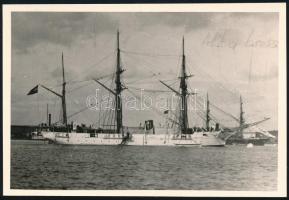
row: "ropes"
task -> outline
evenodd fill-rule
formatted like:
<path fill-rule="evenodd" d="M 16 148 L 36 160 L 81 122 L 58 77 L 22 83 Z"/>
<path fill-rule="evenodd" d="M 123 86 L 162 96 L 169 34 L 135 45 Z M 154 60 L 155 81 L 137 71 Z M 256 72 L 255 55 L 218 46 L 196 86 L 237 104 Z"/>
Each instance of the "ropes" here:
<path fill-rule="evenodd" d="M 109 77 L 113 77 L 115 73 L 112 73 L 108 74 L 101 76 L 97 78 L 94 79 L 99 80 Z"/>
<path fill-rule="evenodd" d="M 149 83 L 150 83 L 154 82 L 151 80 L 152 77 L 150 76 L 148 77 L 142 78 L 134 80 L 130 82 L 126 82 L 126 84 L 131 84 L 139 82 L 145 80 L 150 79 L 149 81 Z M 167 81 L 171 81 L 176 80 L 176 81 L 179 79 L 173 78 L 175 79 L 163 80 L 164 82 Z M 159 82 L 159 80 L 154 80 L 157 82 Z"/>
<path fill-rule="evenodd" d="M 88 109 L 90 108 L 88 107 L 86 107 L 82 109 L 66 117 L 68 118 L 68 119 L 78 114 L 87 110 Z M 56 124 L 61 121 L 61 119 L 56 122 L 52 124 Z"/>
<path fill-rule="evenodd" d="M 72 89 L 67 91 L 67 93 L 70 93 L 77 90 L 87 86 L 91 84 L 92 83 L 88 83 L 88 84 L 83 85 Z"/>
<path fill-rule="evenodd" d="M 71 84 L 71 85 L 79 83 L 91 81 L 91 79 L 86 79 L 88 80 L 84 80 L 72 81 L 66 82 L 66 84 Z M 59 87 L 62 87 L 63 84 L 61 83 L 62 84 L 52 85 L 48 85 L 46 86 L 54 90 L 55 89 Z M 72 89 L 69 91 L 67 91 L 68 93 L 78 89 L 82 87 L 83 87 L 85 86 L 81 86 L 78 88 Z M 91 83 L 87 84 L 88 85 Z"/>
<path fill-rule="evenodd" d="M 162 92 L 167 93 L 172 91 L 160 90 L 154 90 L 141 88 L 135 87 L 130 86 L 129 88 L 136 90 L 148 92 L 154 92 L 152 93 L 157 92 Z"/>
<path fill-rule="evenodd" d="M 126 84 L 132 84 L 143 81 L 143 80 L 150 79 L 152 78 L 150 77 L 152 76 L 141 79 L 137 79 L 130 82 L 126 82 Z M 151 83 L 153 82 L 150 80 L 150 84 Z"/>
<path fill-rule="evenodd" d="M 107 59 L 115 53 L 115 51 L 112 52 L 108 54 L 102 58 L 96 63 L 93 64 L 88 67 L 87 72 L 91 72 L 91 70 L 97 66 L 99 66 L 101 64 Z M 107 68 L 103 69 L 106 70 L 107 70 Z M 70 82 L 69 80 L 68 82 Z"/>
<path fill-rule="evenodd" d="M 144 56 L 155 57 L 180 57 L 181 55 L 165 54 L 152 54 L 141 52 L 131 52 L 133 51 L 120 50 L 122 53 L 129 54 Z"/>
<path fill-rule="evenodd" d="M 209 104 L 211 105 L 215 108 L 228 116 L 229 116 L 236 121 L 239 122 L 239 119 L 237 118 L 231 114 L 226 112 L 220 108 L 215 105 L 211 103 Z"/>
<path fill-rule="evenodd" d="M 206 78 L 209 78 L 217 83 L 218 84 L 213 86 L 219 86 L 219 88 L 220 88 L 227 91 L 232 94 L 236 97 L 240 98 L 239 97 L 239 94 L 238 94 L 230 89 L 226 87 L 221 83 L 215 79 L 209 74 L 196 66 L 193 67 L 196 69 L 196 70 L 204 75 L 205 75 Z"/>
<path fill-rule="evenodd" d="M 197 99 L 196 104 L 198 108 L 197 115 L 205 121 L 206 121 L 206 118 L 204 117 L 206 114 L 204 110 L 202 109 L 202 105 L 203 106 L 201 102 Z M 226 127 L 218 121 L 221 121 L 217 119 L 212 113 L 211 111 L 209 114 L 209 116 L 211 120 L 212 121 L 216 123 L 219 123 L 221 126 Z M 210 104 L 211 106 L 211 103 Z"/>
<path fill-rule="evenodd" d="M 86 79 L 88 80 L 83 80 L 71 81 L 67 81 L 66 84 L 72 84 L 84 82 L 90 81 L 90 79 Z M 62 86 L 62 84 L 59 84 L 59 86 Z"/>
<path fill-rule="evenodd" d="M 160 75 L 162 74 L 160 72 L 156 73 L 151 70 L 151 68 L 152 68 L 156 69 L 160 67 L 149 62 L 147 61 L 149 60 L 142 60 L 142 62 L 138 62 L 140 61 L 138 60 L 134 57 L 133 56 L 129 56 L 129 58 L 131 58 L 139 63 L 141 63 L 141 65 L 144 69 L 145 67 L 147 71 L 150 72 L 153 77 Z"/>
<path fill-rule="evenodd" d="M 166 118 L 163 114 L 163 113 L 156 109 L 157 108 L 152 107 L 152 108 L 155 112 L 161 116 Z M 135 94 L 135 93 L 128 89 L 129 92 L 134 96 L 140 100 L 142 99 Z M 178 122 L 170 118 L 167 118 L 168 120 L 174 123 L 179 124 Z"/>
<path fill-rule="evenodd" d="M 66 92 L 69 93 L 71 92 L 87 86 L 91 84 L 92 83 L 88 83 L 88 84 L 83 85 L 76 88 L 72 89 Z M 114 73 L 110 73 L 112 74 L 105 75 L 97 78 L 95 79 L 98 80 L 109 77 L 110 76 L 114 76 Z M 91 79 L 87 80 L 79 81 L 75 81 L 74 83 L 87 82 L 93 80 Z"/>
<path fill-rule="evenodd" d="M 239 119 L 234 116 L 231 114 L 227 112 L 215 105 L 210 102 L 210 105 L 214 108 L 226 115 L 238 122 L 239 122 Z M 198 98 L 196 103 L 198 104 L 198 102 L 200 106 L 202 106 L 200 101 L 198 101 Z"/>
<path fill-rule="evenodd" d="M 67 118 L 70 118 L 78 114 L 87 110 L 88 109 L 90 108 L 86 106 L 86 107 L 68 116 Z"/>
<path fill-rule="evenodd" d="M 115 120 L 114 111 L 113 109 L 109 109 L 111 108 L 110 105 L 111 94 L 110 91 L 107 99 L 109 104 L 109 108 L 107 109 L 105 109 L 105 111 L 102 117 L 103 119 L 103 125 L 107 125 L 111 128 L 112 126 L 115 127 L 112 123 L 114 122 L 115 124 Z M 111 81 L 110 88 L 112 88 L 112 85 L 114 81 L 114 76 L 116 75 L 113 75 L 113 77 Z M 114 107 L 115 103 L 114 99 L 112 102 L 112 106 Z M 99 120 L 100 123 L 100 118 Z M 99 116 L 100 117 L 100 113 Z"/>

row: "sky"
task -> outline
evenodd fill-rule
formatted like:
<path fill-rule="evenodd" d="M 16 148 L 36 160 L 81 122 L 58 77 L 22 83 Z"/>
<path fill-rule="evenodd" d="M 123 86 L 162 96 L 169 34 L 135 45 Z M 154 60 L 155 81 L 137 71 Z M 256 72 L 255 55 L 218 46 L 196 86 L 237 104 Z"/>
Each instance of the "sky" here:
<path fill-rule="evenodd" d="M 187 73 L 193 75 L 188 81 L 190 90 L 197 92 L 197 96 L 202 99 L 208 92 L 210 100 L 214 105 L 239 118 L 239 108 L 240 94 L 242 96 L 246 122 L 254 122 L 269 116 L 271 118 L 260 126 L 270 130 L 278 128 L 278 13 L 204 13 L 200 12 L 188 13 L 77 13 L 25 12 L 13 12 L 12 17 L 12 37 L 11 102 L 12 124 L 19 125 L 37 124 L 46 121 L 46 109 L 47 103 L 52 117 L 52 121 L 59 121 L 60 111 L 60 99 L 40 87 L 38 94 L 27 96 L 28 91 L 38 84 L 42 84 L 61 93 L 61 54 L 64 53 L 64 62 L 67 85 L 67 110 L 69 116 L 87 106 L 87 98 L 95 95 L 98 88 L 101 94 L 106 94 L 105 90 L 91 79 L 113 74 L 116 64 L 116 34 L 118 29 L 120 33 L 121 65 L 126 70 L 122 75 L 122 79 L 128 89 L 123 92 L 124 99 L 130 97 L 133 92 L 140 95 L 140 88 L 148 91 L 143 94 L 156 99 L 173 94 L 151 92 L 147 90 L 169 90 L 158 81 L 163 80 L 178 91 L 179 85 L 177 78 L 180 70 L 181 62 L 182 37 L 184 36 Z M 152 119 L 159 123 L 163 123 L 163 118 L 153 110 L 134 110 L 124 109 L 124 125 L 135 126 L 147 119 Z M 89 124 L 100 122 L 101 115 L 99 111 L 88 109 L 78 115 L 71 117 L 69 121 Z M 204 124 L 195 112 L 190 112 L 188 121 L 191 126 Z M 223 116 L 212 108 L 212 113 L 223 123 L 232 126 L 235 122 Z M 112 80 L 108 77 L 100 80 L 109 86 Z"/>

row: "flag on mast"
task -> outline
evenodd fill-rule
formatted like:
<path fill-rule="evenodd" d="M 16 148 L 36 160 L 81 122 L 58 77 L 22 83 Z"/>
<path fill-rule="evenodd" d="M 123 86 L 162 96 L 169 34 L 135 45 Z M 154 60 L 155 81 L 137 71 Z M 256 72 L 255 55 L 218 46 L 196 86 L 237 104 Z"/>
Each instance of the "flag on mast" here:
<path fill-rule="evenodd" d="M 37 93 L 38 93 L 38 85 L 36 86 L 30 90 L 28 94 L 26 95 L 31 95 Z"/>

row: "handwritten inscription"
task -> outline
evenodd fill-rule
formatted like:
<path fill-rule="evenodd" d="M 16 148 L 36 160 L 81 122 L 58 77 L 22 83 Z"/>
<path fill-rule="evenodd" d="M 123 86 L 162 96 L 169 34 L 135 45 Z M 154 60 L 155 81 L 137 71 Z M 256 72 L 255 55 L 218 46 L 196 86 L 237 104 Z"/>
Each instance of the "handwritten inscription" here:
<path fill-rule="evenodd" d="M 235 49 L 237 47 L 238 43 L 236 41 L 230 40 L 226 37 L 228 33 L 227 29 L 222 31 L 220 31 L 213 33 L 208 33 L 203 41 L 203 44 L 207 46 L 214 47 L 227 47 L 233 49 Z"/>
<path fill-rule="evenodd" d="M 277 48 L 278 46 L 278 42 L 277 40 L 269 39 L 265 40 L 257 39 L 254 36 L 254 31 L 249 32 L 251 33 L 246 37 L 244 41 L 238 41 L 236 38 L 235 40 L 230 37 L 229 36 L 233 33 L 229 31 L 231 30 L 220 30 L 222 31 L 213 32 L 215 33 L 210 32 L 207 34 L 202 43 L 207 46 L 211 47 L 224 48 L 229 48 L 235 50 L 238 46 L 260 48 Z"/>
<path fill-rule="evenodd" d="M 246 43 L 245 41 L 245 46 L 247 47 L 251 47 L 268 48 L 277 48 L 278 46 L 278 41 L 276 40 L 271 39 L 265 40 L 261 40 L 255 39 L 253 38 L 254 32 L 255 31 L 251 31 L 251 32 L 247 38 Z"/>

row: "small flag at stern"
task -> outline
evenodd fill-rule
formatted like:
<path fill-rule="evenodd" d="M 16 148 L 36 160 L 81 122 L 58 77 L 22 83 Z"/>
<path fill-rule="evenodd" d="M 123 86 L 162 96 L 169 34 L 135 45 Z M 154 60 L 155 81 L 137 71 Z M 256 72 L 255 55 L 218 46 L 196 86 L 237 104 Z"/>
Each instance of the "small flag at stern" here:
<path fill-rule="evenodd" d="M 36 86 L 30 90 L 28 94 L 26 95 L 31 95 L 37 93 L 38 93 L 38 85 Z"/>

